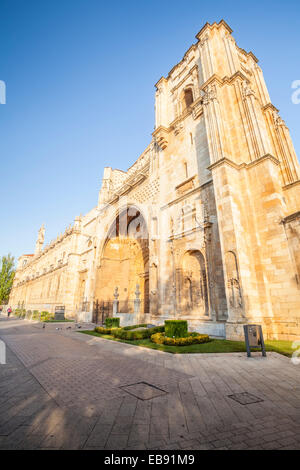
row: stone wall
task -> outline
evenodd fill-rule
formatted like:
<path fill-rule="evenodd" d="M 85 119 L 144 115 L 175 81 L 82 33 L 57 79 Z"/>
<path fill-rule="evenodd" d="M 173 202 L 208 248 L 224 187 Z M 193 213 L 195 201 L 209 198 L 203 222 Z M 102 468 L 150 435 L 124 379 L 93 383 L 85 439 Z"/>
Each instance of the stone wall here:
<path fill-rule="evenodd" d="M 166 318 L 187 318 L 192 329 L 233 339 L 242 339 L 244 323 L 262 323 L 266 338 L 300 339 L 300 243 L 299 226 L 300 194 L 299 165 L 287 126 L 271 101 L 257 58 L 237 45 L 227 24 L 222 21 L 218 24 L 206 24 L 196 36 L 197 42 L 192 45 L 178 64 L 156 83 L 155 128 L 150 145 L 127 171 L 105 168 L 97 206 L 86 215 L 76 218 L 73 227 L 49 246 L 43 249 L 44 228 L 40 230 L 35 254 L 21 256 L 10 301 L 15 306 L 22 300 L 30 310 L 36 307 L 52 309 L 57 302 L 66 305 L 69 314 L 91 318 L 94 301 L 113 301 L 114 288 L 118 287 L 119 300 L 132 302 L 138 284 L 143 304 L 141 315 L 152 323 L 159 324 Z M 126 214 L 126 231 L 119 230 L 121 214 Z M 126 315 L 129 320 L 133 307 L 128 304 Z M 140 237 L 145 228 L 148 237 Z"/>

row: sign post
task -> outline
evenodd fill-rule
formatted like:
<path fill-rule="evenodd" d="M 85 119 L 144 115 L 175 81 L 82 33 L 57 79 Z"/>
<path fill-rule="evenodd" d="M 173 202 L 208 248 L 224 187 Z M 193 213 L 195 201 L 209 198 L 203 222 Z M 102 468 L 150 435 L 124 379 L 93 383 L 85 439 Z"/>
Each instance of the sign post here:
<path fill-rule="evenodd" d="M 261 350 L 263 358 L 264 357 L 266 357 L 266 353 L 263 335 L 262 329 L 261 325 L 244 325 L 244 332 L 247 352 L 247 356 L 251 358 L 251 348 L 256 348 Z"/>

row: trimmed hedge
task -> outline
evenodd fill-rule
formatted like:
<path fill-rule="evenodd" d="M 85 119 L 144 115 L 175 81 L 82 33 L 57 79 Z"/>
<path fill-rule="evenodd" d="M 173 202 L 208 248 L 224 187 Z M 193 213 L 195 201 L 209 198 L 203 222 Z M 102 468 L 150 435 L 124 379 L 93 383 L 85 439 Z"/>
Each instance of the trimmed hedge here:
<path fill-rule="evenodd" d="M 188 322 L 185 320 L 165 320 L 165 336 L 171 338 L 183 338 L 188 337 Z"/>
<path fill-rule="evenodd" d="M 163 333 L 156 333 L 151 336 L 151 341 L 154 343 L 158 344 L 162 344 L 172 346 L 186 346 L 195 344 L 199 344 L 206 343 L 211 341 L 208 335 L 206 335 L 195 333 L 188 333 L 188 337 L 178 338 L 172 338 L 168 337 Z"/>
<path fill-rule="evenodd" d="M 114 317 L 112 318 L 106 318 L 105 321 L 105 325 L 107 329 L 112 328 L 119 328 L 120 326 L 120 318 Z"/>
<path fill-rule="evenodd" d="M 14 312 L 13 313 L 14 315 L 20 318 L 22 317 L 24 311 L 26 314 L 26 311 L 19 308 L 17 310 L 16 308 Z"/>
<path fill-rule="evenodd" d="M 147 324 L 137 324 L 139 325 L 134 325 L 123 327 L 124 330 L 131 330 L 144 327 L 147 327 Z"/>
<path fill-rule="evenodd" d="M 132 331 L 130 330 L 125 330 L 124 328 L 112 329 L 111 333 L 115 338 L 132 341 L 135 340 L 140 340 L 149 338 L 156 333 L 160 333 L 164 331 L 164 326 L 157 326 L 159 327 L 148 328 L 150 329 Z"/>
<path fill-rule="evenodd" d="M 47 311 L 42 311 L 40 315 L 40 321 L 44 322 L 47 321 L 54 320 L 55 315 L 50 313 Z"/>
<path fill-rule="evenodd" d="M 111 329 L 102 327 L 95 327 L 94 331 L 100 334 L 104 334 L 105 336 L 105 334 L 110 335 L 111 333 Z"/>

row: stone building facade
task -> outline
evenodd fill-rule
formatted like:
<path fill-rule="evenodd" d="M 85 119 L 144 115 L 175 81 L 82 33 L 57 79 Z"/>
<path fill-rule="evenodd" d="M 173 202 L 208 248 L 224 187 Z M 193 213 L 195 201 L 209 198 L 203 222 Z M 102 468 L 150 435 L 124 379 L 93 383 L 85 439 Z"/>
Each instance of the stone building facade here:
<path fill-rule="evenodd" d="M 261 323 L 268 338 L 300 339 L 300 169 L 288 128 L 271 101 L 257 57 L 237 46 L 227 23 L 206 24 L 196 36 L 197 42 L 192 45 L 178 64 L 156 83 L 155 110 L 156 122 L 150 145 L 127 172 L 105 168 L 97 206 L 84 216 L 77 217 L 73 226 L 43 249 L 44 229 L 40 230 L 35 254 L 20 257 L 10 302 L 15 307 L 22 302 L 27 309 L 54 309 L 56 305 L 65 305 L 67 314 L 91 319 L 95 302 L 118 302 L 119 314 L 124 321 L 147 321 L 158 324 L 166 318 L 188 318 L 191 329 L 233 339 L 241 339 L 243 323 Z M 133 301 L 139 297 L 140 301 L 139 314 Z"/>

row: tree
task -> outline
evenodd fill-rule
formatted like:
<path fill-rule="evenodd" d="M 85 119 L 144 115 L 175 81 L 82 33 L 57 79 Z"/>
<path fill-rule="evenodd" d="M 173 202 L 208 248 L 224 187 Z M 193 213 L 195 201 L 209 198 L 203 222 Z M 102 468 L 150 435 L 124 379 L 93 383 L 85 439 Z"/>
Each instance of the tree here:
<path fill-rule="evenodd" d="M 14 257 L 9 254 L 6 256 L 2 256 L 0 264 L 0 304 L 8 303 L 10 292 L 12 287 L 15 274 L 15 264 L 14 266 L 15 261 Z"/>

